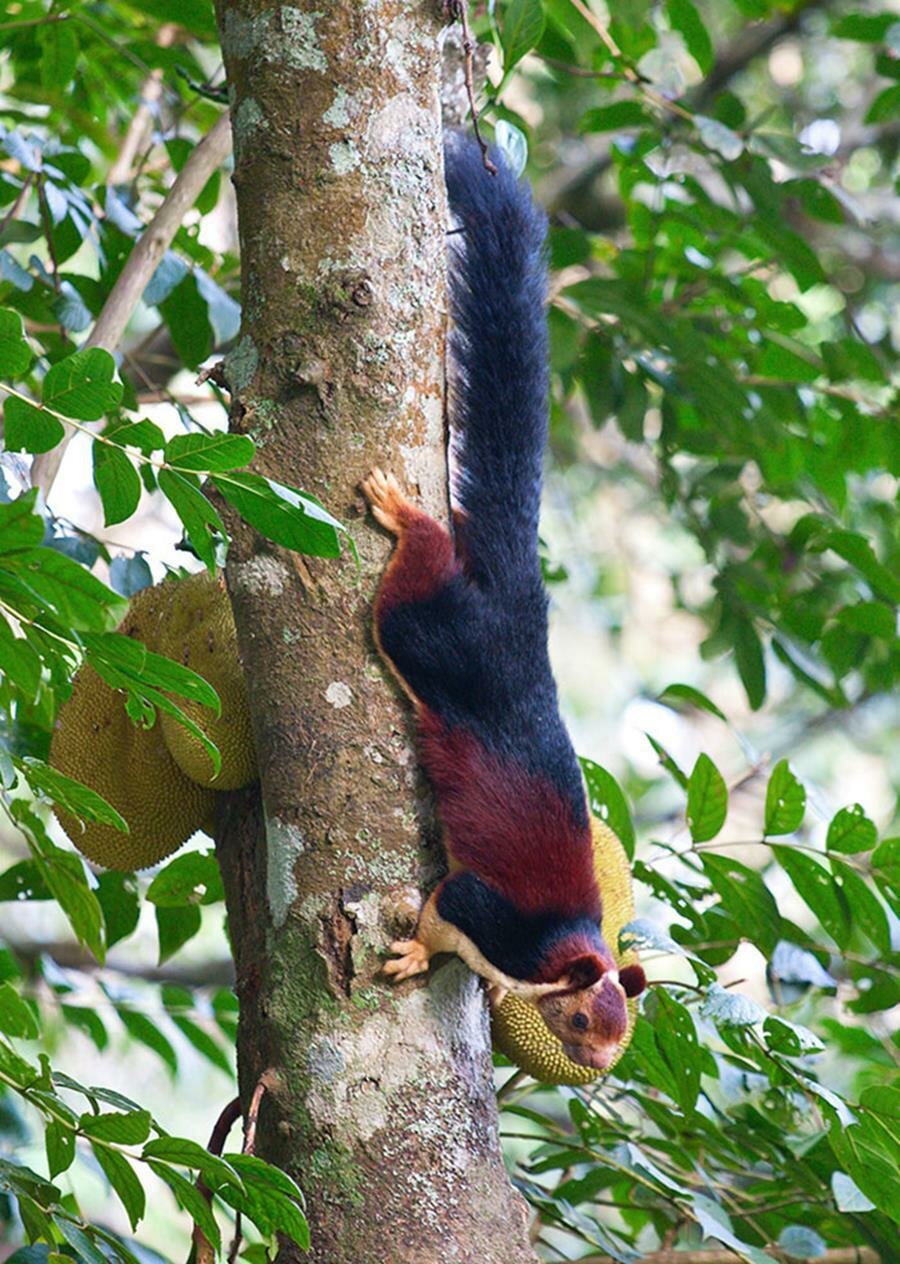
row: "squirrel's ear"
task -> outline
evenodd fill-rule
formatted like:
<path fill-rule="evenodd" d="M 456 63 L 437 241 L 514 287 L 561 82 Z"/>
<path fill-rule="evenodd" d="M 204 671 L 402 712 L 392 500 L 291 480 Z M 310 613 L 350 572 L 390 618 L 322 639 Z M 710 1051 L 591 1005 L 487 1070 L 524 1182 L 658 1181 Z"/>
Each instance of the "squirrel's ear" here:
<path fill-rule="evenodd" d="M 635 964 L 623 967 L 619 971 L 619 981 L 627 997 L 634 998 L 641 994 L 647 988 L 647 981 L 644 971 L 640 965 Z"/>
<path fill-rule="evenodd" d="M 564 976 L 567 982 L 568 989 L 575 991 L 592 986 L 601 976 L 607 967 L 598 955 L 588 953 L 573 959 L 566 964 Z"/>

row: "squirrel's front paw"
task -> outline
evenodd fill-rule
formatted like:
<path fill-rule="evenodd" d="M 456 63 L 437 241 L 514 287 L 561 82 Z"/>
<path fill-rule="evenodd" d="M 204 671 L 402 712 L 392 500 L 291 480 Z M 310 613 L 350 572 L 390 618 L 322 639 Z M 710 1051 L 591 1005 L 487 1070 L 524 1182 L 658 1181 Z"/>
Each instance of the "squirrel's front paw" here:
<path fill-rule="evenodd" d="M 396 959 L 387 961 L 383 966 L 383 973 L 393 976 L 394 981 L 398 982 L 427 971 L 429 962 L 429 953 L 425 945 L 416 939 L 411 940 L 398 940 L 393 942 L 390 947 L 390 951 L 394 954 Z"/>

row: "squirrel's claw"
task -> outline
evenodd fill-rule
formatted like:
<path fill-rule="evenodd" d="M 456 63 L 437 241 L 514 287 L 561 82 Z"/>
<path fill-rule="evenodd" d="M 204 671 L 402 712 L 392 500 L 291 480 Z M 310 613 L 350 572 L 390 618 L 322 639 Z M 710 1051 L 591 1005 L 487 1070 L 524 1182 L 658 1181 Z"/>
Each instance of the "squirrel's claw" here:
<path fill-rule="evenodd" d="M 386 529 L 394 534 L 398 534 L 402 526 L 401 515 L 406 502 L 399 484 L 394 476 L 389 473 L 385 474 L 379 467 L 374 467 L 359 486 L 370 505 L 374 518 Z"/>
<path fill-rule="evenodd" d="M 418 940 L 395 940 L 391 945 L 390 950 L 396 957 L 384 963 L 382 972 L 393 977 L 395 983 L 428 971 L 429 953 L 425 945 Z"/>

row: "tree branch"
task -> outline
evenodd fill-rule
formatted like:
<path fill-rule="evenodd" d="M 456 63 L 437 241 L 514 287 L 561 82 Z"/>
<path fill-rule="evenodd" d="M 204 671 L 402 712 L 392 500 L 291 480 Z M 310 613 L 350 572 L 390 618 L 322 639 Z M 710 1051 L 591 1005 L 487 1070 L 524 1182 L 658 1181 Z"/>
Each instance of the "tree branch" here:
<path fill-rule="evenodd" d="M 142 84 L 139 105 L 130 122 L 118 154 L 107 175 L 106 185 L 116 185 L 127 181 L 131 173 L 135 158 L 148 131 L 152 127 L 155 108 L 162 94 L 163 70 L 156 66 Z M 175 41 L 179 28 L 173 23 L 166 23 L 159 30 L 155 42 L 161 48 L 170 47 Z"/>
<path fill-rule="evenodd" d="M 230 117 L 226 111 L 192 152 L 153 219 L 136 242 L 83 347 L 99 347 L 112 352 L 118 344 L 145 288 L 188 211 L 212 174 L 224 161 L 231 149 Z M 41 489 L 46 498 L 57 475 L 71 432 L 67 434 L 54 449 L 35 458 L 32 468 L 32 485 Z"/>

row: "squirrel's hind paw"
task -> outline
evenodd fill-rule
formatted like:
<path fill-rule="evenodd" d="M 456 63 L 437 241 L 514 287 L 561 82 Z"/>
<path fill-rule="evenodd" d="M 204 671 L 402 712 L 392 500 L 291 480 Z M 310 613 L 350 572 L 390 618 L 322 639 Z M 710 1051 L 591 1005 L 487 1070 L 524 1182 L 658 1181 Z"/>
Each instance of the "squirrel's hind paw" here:
<path fill-rule="evenodd" d="M 384 973 L 393 977 L 394 982 L 399 982 L 418 974 L 427 972 L 429 963 L 429 952 L 425 945 L 416 939 L 394 941 L 391 945 L 390 950 L 396 958 L 385 962 L 382 968 Z"/>
<path fill-rule="evenodd" d="M 394 476 L 375 467 L 359 485 L 369 503 L 374 517 L 385 529 L 397 535 L 403 527 L 403 511 L 407 503 L 399 484 Z"/>

